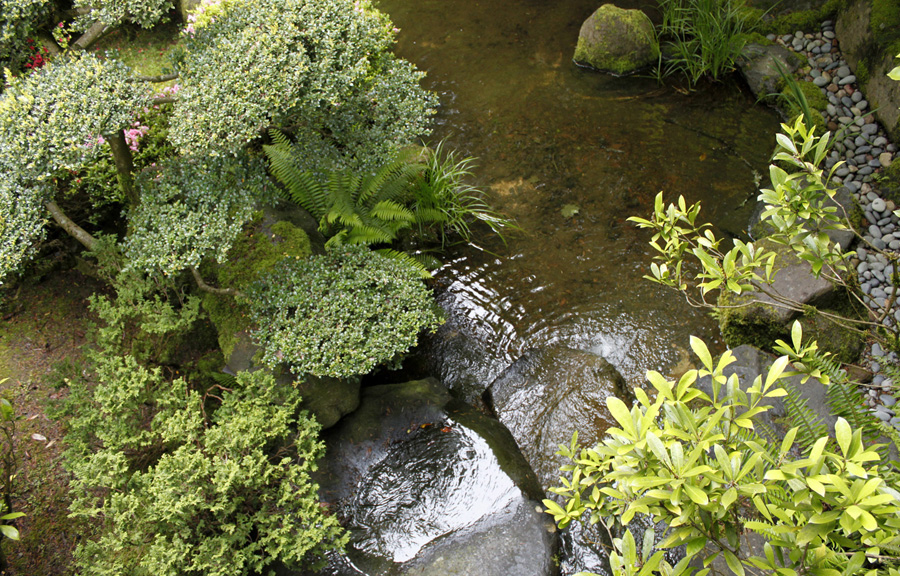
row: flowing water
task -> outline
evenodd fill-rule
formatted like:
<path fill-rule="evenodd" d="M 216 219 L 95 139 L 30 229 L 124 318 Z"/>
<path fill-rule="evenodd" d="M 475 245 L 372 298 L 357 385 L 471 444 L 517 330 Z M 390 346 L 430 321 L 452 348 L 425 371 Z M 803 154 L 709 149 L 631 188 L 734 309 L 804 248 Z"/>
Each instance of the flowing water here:
<path fill-rule="evenodd" d="M 524 232 L 509 235 L 508 246 L 485 236 L 479 246 L 454 250 L 439 274 L 441 303 L 450 317 L 430 346 L 444 383 L 473 400 L 495 376 L 528 349 L 555 343 L 599 353 L 616 366 L 630 384 L 640 384 L 646 369 L 666 370 L 684 359 L 689 335 L 694 334 L 715 345 L 719 334 L 712 318 L 687 306 L 680 294 L 663 289 L 641 278 L 650 271 L 649 235 L 625 221 L 629 215 L 648 216 L 657 191 L 703 203 L 705 217 L 730 233 L 740 233 L 745 227 L 751 200 L 756 194 L 754 175 L 765 172 L 779 119 L 734 82 L 684 94 L 646 77 L 617 78 L 577 67 L 570 60 L 582 21 L 600 4 L 597 0 L 381 0 L 379 4 L 399 29 L 397 52 L 428 73 L 424 85 L 441 96 L 433 142 L 445 137 L 453 148 L 478 158 L 476 177 L 499 209 L 514 217 Z M 562 213 L 567 204 L 578 208 L 577 214 L 568 218 Z"/>
<path fill-rule="evenodd" d="M 424 85 L 438 94 L 441 102 L 431 143 L 446 138 L 448 147 L 480 159 L 474 176 L 496 207 L 515 219 L 523 231 L 507 235 L 507 245 L 490 235 L 477 237 L 477 245 L 452 247 L 437 277 L 437 294 L 449 319 L 423 347 L 433 373 L 462 398 L 475 404 L 493 380 L 529 350 L 560 346 L 596 353 L 613 365 L 630 385 L 641 385 L 646 370 L 670 371 L 686 364 L 689 335 L 702 336 L 714 349 L 722 347 L 714 319 L 688 306 L 682 296 L 643 279 L 653 258 L 648 235 L 625 220 L 632 215 L 648 216 L 658 190 L 672 200 L 683 194 L 689 202 L 702 201 L 704 219 L 717 223 L 720 233 L 743 234 L 757 192 L 755 177 L 765 172 L 778 124 L 775 114 L 759 106 L 736 81 L 684 93 L 645 77 L 616 78 L 575 66 L 570 60 L 582 21 L 600 4 L 599 0 L 380 0 L 379 5 L 400 29 L 397 52 L 428 72 Z M 484 504 L 467 498 L 438 520 L 418 528 L 415 505 L 394 530 L 396 502 L 416 503 L 447 492 L 443 483 L 417 480 L 412 488 L 402 478 L 419 468 L 401 462 L 398 475 L 384 474 L 379 484 L 362 486 L 365 502 L 349 505 L 350 516 L 363 518 L 353 547 L 398 562 L 413 557 L 426 542 L 478 521 Z M 602 554 L 576 534 L 564 537 L 560 569 L 567 574 L 602 564 Z M 580 438 L 588 442 L 599 440 L 609 423 L 601 417 L 578 424 L 561 417 L 561 425 L 581 427 Z M 531 432 L 500 416 L 520 443 Z M 377 533 L 366 528 L 375 517 L 390 525 Z M 565 443 L 572 433 L 569 429 L 546 431 Z M 604 398 L 606 393 L 594 390 L 578 398 Z M 586 374 L 595 369 L 590 358 L 583 360 Z M 566 394 L 545 394 L 553 404 Z M 571 350 L 555 358 L 579 357 Z M 549 375 L 554 383 L 570 381 Z"/>

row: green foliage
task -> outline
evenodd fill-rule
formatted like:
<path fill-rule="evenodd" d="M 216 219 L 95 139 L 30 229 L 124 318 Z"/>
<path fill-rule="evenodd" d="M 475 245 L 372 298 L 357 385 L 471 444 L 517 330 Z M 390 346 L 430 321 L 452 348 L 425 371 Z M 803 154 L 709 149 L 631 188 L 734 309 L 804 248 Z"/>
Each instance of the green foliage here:
<path fill-rule="evenodd" d="M 253 319 L 258 328 L 254 335 L 264 349 L 263 361 L 271 365 L 287 363 L 296 374 L 342 377 L 367 373 L 380 364 L 397 360 L 400 355 L 416 344 L 420 331 L 434 329 L 440 321 L 428 291 L 409 267 L 361 247 L 342 246 L 331 249 L 326 255 L 300 260 L 282 260 L 273 271 L 251 287 L 248 294 Z"/>
<path fill-rule="evenodd" d="M 228 250 L 253 212 L 255 200 L 260 197 L 267 181 L 262 163 L 249 157 L 218 156 L 205 158 L 179 157 L 141 173 L 138 182 L 142 203 L 132 210 L 130 221 L 132 229 L 125 243 L 129 266 L 147 271 L 159 270 L 166 274 L 176 274 L 186 268 L 198 266 L 203 258 L 214 255 L 219 262 L 224 262 Z"/>
<path fill-rule="evenodd" d="M 101 350 L 118 355 L 125 354 L 135 357 L 139 362 L 161 364 L 171 362 L 176 350 L 198 318 L 200 299 L 187 293 L 184 286 L 178 283 L 176 279 L 158 272 L 146 272 L 133 268 L 123 270 L 124 259 L 114 240 L 107 236 L 101 236 L 94 255 L 100 263 L 100 271 L 111 284 L 115 292 L 115 297 L 97 294 L 91 296 L 91 310 L 101 319 L 94 336 Z"/>
<path fill-rule="evenodd" d="M 127 22 L 136 24 L 144 28 L 148 28 L 161 21 L 174 6 L 172 0 L 75 0 L 74 5 L 75 9 L 85 13 L 76 20 L 76 27 L 84 31 L 97 22 L 113 28 Z"/>
<path fill-rule="evenodd" d="M 12 178 L 0 179 L 0 284 L 6 275 L 18 271 L 23 263 L 31 258 L 36 243 L 43 238 L 44 232 L 43 204 L 41 200 L 41 196 Z"/>
<path fill-rule="evenodd" d="M 610 397 L 606 402 L 617 424 L 597 447 L 578 450 L 577 434 L 569 447 L 561 447 L 560 453 L 574 460 L 562 470 L 571 473 L 554 492 L 564 497 L 564 505 L 545 499 L 547 510 L 562 527 L 586 514 L 591 523 L 602 522 L 610 531 L 616 526 L 628 526 L 636 514 L 645 514 L 667 526 L 663 541 L 656 546 L 663 549 L 685 545 L 686 556 L 673 568 L 657 555 L 646 559 L 648 569 L 640 574 L 687 574 L 689 561 L 706 549 L 703 566 L 720 556 L 735 575 L 747 570 L 781 574 L 856 574 L 866 558 L 892 557 L 900 542 L 900 495 L 879 463 L 879 455 L 864 444 L 861 431 L 853 431 L 845 419 L 838 418 L 834 438 L 820 437 L 797 458 L 797 428 L 790 429 L 779 445 L 759 435 L 753 420 L 769 409 L 770 400 L 787 396 L 780 382 L 790 375 L 788 356 L 783 356 L 752 382 L 741 382 L 736 374 L 726 377 L 724 370 L 735 358 L 727 351 L 715 364 L 704 342 L 692 337 L 691 344 L 703 367 L 672 381 L 651 370 L 646 377 L 657 393 L 654 401 L 640 388 L 634 389 L 637 401 L 630 409 L 619 399 Z M 754 531 L 766 540 L 762 555 L 753 556 L 741 547 L 741 534 Z M 638 558 L 633 537 L 626 536 L 618 542 L 617 557 Z M 695 387 L 698 378 L 710 376 L 710 394 Z M 795 341 L 794 351 L 804 353 L 804 347 Z M 626 567 L 620 573 L 639 573 Z"/>
<path fill-rule="evenodd" d="M 325 514 L 317 499 L 317 486 L 309 479 L 324 446 L 317 439 L 318 425 L 297 407 L 301 398 L 293 388 L 276 385 L 272 377 L 262 372 L 239 374 L 233 389 L 226 389 L 220 396 L 200 395 L 182 379 L 167 382 L 158 371 L 146 371 L 128 357 L 105 357 L 100 362 L 94 399 L 79 407 L 80 417 L 72 420 L 73 437 L 89 438 L 89 443 L 74 441 L 66 456 L 74 477 L 72 513 L 102 523 L 100 539 L 81 543 L 75 554 L 83 575 L 164 574 L 244 575 L 265 573 L 277 561 L 294 567 L 321 559 L 326 550 L 342 546 L 345 540 L 336 519 Z"/>
<path fill-rule="evenodd" d="M 129 82 L 130 70 L 115 60 L 102 60 L 90 54 L 80 54 L 57 59 L 35 72 L 15 79 L 0 97 L 0 170 L 6 179 L 13 175 L 25 185 L 32 186 L 46 182 L 60 170 L 77 170 L 100 155 L 103 147 L 92 145 L 100 135 L 107 135 L 131 125 L 134 111 L 142 107 L 149 95 L 143 83 Z"/>
<path fill-rule="evenodd" d="M 181 151 L 190 153 L 211 149 L 235 150 L 261 135 L 270 126 L 291 126 L 310 168 L 320 168 L 331 163 L 353 167 L 373 166 L 390 157 L 399 147 L 425 132 L 435 99 L 417 85 L 422 73 L 390 53 L 393 36 L 391 23 L 366 0 L 229 0 L 222 2 L 204 2 L 204 10 L 217 5 L 217 16 L 188 27 L 184 43 L 186 51 L 182 69 L 182 88 L 172 124 L 172 140 Z M 266 42 L 259 42 L 259 30 L 265 30 Z"/>
<path fill-rule="evenodd" d="M 444 153 L 442 143 L 433 150 L 405 149 L 393 160 L 380 166 L 377 170 L 360 173 L 344 170 L 330 170 L 323 175 L 303 170 L 299 152 L 282 133 L 272 130 L 273 145 L 264 146 L 272 172 L 285 188 L 285 195 L 306 210 L 320 222 L 320 230 L 329 238 L 327 246 L 362 244 L 371 245 L 395 243 L 405 231 L 416 232 L 421 239 L 440 237 L 442 244 L 446 241 L 448 232 L 456 233 L 468 242 L 471 238 L 470 221 L 479 221 L 486 224 L 496 233 L 513 224 L 487 205 L 483 192 L 463 181 L 469 176 L 473 158 L 457 159 L 455 152 Z M 386 255 L 405 261 L 428 277 L 427 271 L 408 256 L 390 250 Z"/>
<path fill-rule="evenodd" d="M 651 245 L 658 253 L 651 268 L 650 280 L 683 291 L 693 304 L 714 308 L 715 304 L 706 301 L 711 290 L 727 291 L 734 295 L 766 295 L 766 300 L 744 299 L 735 306 L 748 306 L 761 303 L 805 313 L 804 305 L 769 290 L 776 270 L 776 251 L 764 247 L 763 243 L 745 243 L 736 239 L 729 250 L 720 249 L 720 241 L 705 224 L 698 224 L 699 204 L 687 206 L 682 197 L 677 204 L 664 205 L 661 193 L 656 200 L 655 211 L 651 219 L 629 218 L 641 227 L 654 230 Z M 783 133 L 776 136 L 778 145 L 769 172 L 772 188 L 761 190 L 759 198 L 766 206 L 760 218 L 775 230 L 767 239 L 785 246 L 799 258 L 809 263 L 812 273 L 851 290 L 842 274 L 847 268 L 848 254 L 829 238 L 827 231 L 853 228 L 846 214 L 839 214 L 837 208 L 826 201 L 836 193 L 828 184 L 833 173 L 842 165 L 838 162 L 827 176 L 820 168 L 828 151 L 830 133 L 819 137 L 799 117 L 792 125 L 782 124 Z M 845 316 L 835 312 L 818 310 L 819 315 L 846 328 L 880 327 L 880 322 Z M 856 295 L 861 304 L 870 308 L 875 318 L 884 318 L 889 311 L 880 309 Z M 684 265 L 689 258 L 700 265 L 696 273 L 694 267 Z M 696 288 L 700 297 L 691 294 Z"/>
<path fill-rule="evenodd" d="M 792 74 L 784 70 L 779 62 L 775 59 L 784 87 L 779 95 L 780 105 L 790 118 L 802 117 L 806 124 L 807 128 L 825 129 L 825 122 L 821 112 L 828 104 L 827 100 L 820 89 L 814 83 L 799 80 Z"/>
<path fill-rule="evenodd" d="M 0 397 L 0 476 L 0 487 L 4 514 L 0 516 L 1 521 L 10 521 L 25 515 L 20 512 L 13 512 L 11 501 L 13 487 L 12 483 L 18 468 L 18 460 L 16 454 L 15 438 L 17 417 L 13 406 L 9 399 Z M 14 540 L 19 540 L 19 531 L 13 526 L 5 523 L 0 525 L 0 532 L 4 537 Z M 2 550 L 0 550 L 0 565 L 4 566 Z M 8 379 L 2 379 L 0 384 L 4 383 Z"/>
<path fill-rule="evenodd" d="M 735 69 L 737 60 L 746 42 L 745 32 L 749 32 L 751 21 L 747 15 L 740 0 L 661 0 L 660 5 L 664 19 L 659 30 L 663 52 L 667 57 L 660 65 L 660 74 L 667 75 L 675 73 L 684 74 L 693 85 L 706 76 L 718 81 Z"/>
<path fill-rule="evenodd" d="M 0 69 L 4 68 L 17 69 L 24 59 L 25 42 L 28 37 L 34 33 L 37 27 L 50 11 L 51 3 L 47 0 L 0 0 Z"/>
<path fill-rule="evenodd" d="M 13 271 L 29 256 L 31 245 L 41 237 L 43 229 L 43 204 L 52 198 L 51 179 L 62 171 L 78 170 L 102 151 L 102 147 L 94 144 L 98 136 L 120 130 L 132 122 L 131 112 L 142 103 L 147 95 L 143 86 L 126 81 L 130 73 L 127 68 L 111 60 L 100 60 L 89 54 L 60 59 L 25 77 L 13 79 L 11 84 L 0 97 L 0 180 L 4 183 L 0 195 L 1 206 L 0 215 L 0 279 Z"/>

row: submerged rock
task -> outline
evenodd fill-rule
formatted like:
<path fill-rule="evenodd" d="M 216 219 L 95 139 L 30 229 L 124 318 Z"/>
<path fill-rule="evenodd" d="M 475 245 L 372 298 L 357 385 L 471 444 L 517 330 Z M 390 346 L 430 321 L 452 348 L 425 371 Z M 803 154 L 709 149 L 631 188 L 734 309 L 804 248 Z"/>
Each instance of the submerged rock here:
<path fill-rule="evenodd" d="M 604 4 L 593 13 L 582 25 L 574 56 L 574 62 L 619 75 L 628 74 L 656 62 L 659 56 L 659 46 L 652 23 L 645 13 L 639 10 L 630 10 L 619 8 L 611 4 Z"/>
<path fill-rule="evenodd" d="M 325 575 L 418 575 L 549 576 L 557 571 L 552 561 L 558 541 L 551 517 L 541 512 L 541 490 L 532 470 L 519 452 L 513 439 L 500 423 L 451 398 L 447 390 L 433 378 L 401 384 L 364 388 L 360 408 L 326 434 L 327 455 L 318 478 L 321 496 L 343 520 L 351 536 L 346 554 L 334 557 Z"/>
<path fill-rule="evenodd" d="M 549 347 L 528 351 L 493 382 L 486 393 L 488 403 L 492 405 L 500 421 L 509 428 L 545 488 L 558 483 L 559 467 L 565 461 L 556 454 L 559 444 L 569 445 L 575 429 L 579 434 L 579 441 L 586 445 L 592 445 L 600 441 L 605 432 L 614 422 L 606 407 L 606 400 L 608 396 L 630 397 L 630 392 L 624 379 L 615 368 L 603 358 L 593 353 L 562 347 Z"/>

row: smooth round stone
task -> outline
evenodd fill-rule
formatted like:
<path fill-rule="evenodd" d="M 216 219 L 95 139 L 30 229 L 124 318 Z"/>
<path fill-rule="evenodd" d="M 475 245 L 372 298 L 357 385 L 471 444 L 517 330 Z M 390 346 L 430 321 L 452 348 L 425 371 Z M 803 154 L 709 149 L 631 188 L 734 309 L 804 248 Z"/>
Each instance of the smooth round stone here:
<path fill-rule="evenodd" d="M 854 164 L 859 165 L 866 164 L 867 162 L 867 158 L 865 154 L 861 154 L 859 153 L 859 149 L 857 149 L 857 155 L 853 157 Z"/>
<path fill-rule="evenodd" d="M 856 103 L 856 107 L 861 111 L 865 111 L 868 107 L 868 102 L 865 100 L 860 100 L 860 101 Z M 858 91 L 857 94 L 859 93 Z"/>
<path fill-rule="evenodd" d="M 858 275 L 862 275 L 869 270 L 868 262 L 861 262 L 857 267 L 857 271 Z M 864 283 L 861 288 L 864 293 L 869 293 L 868 288 L 870 288 L 868 284 Z"/>
<path fill-rule="evenodd" d="M 863 126 L 861 131 L 865 134 L 873 135 L 878 132 L 878 128 L 877 124 L 870 123 Z"/>
<path fill-rule="evenodd" d="M 883 234 L 879 227 L 875 225 L 871 225 L 868 229 L 869 234 L 872 238 L 876 239 L 880 239 Z"/>
<path fill-rule="evenodd" d="M 845 96 L 841 98 L 841 100 L 842 104 L 846 107 L 851 109 L 850 111 L 852 114 L 852 107 L 854 103 L 851 99 L 850 97 Z"/>
<path fill-rule="evenodd" d="M 883 136 L 879 136 L 874 140 L 873 145 L 877 147 L 883 147 L 888 143 L 886 138 Z"/>
<path fill-rule="evenodd" d="M 785 44 L 792 42 L 794 36 L 790 34 L 786 34 L 780 38 Z"/>
<path fill-rule="evenodd" d="M 843 177 L 847 176 L 850 172 L 849 168 L 845 166 L 844 166 L 840 168 L 835 172 L 835 175 L 839 177 Z"/>
<path fill-rule="evenodd" d="M 803 51 L 804 47 L 804 42 L 799 40 L 795 39 L 792 45 L 793 50 L 797 52 Z"/>
<path fill-rule="evenodd" d="M 889 422 L 893 416 L 889 409 L 885 408 L 881 406 L 878 406 L 874 413 L 876 417 L 880 420 L 884 422 Z"/>
<path fill-rule="evenodd" d="M 858 248 L 856 252 L 859 259 L 864 261 L 868 255 L 868 251 L 864 248 Z"/>
<path fill-rule="evenodd" d="M 886 204 L 884 200 L 880 198 L 875 198 L 877 199 L 873 200 L 870 206 L 873 211 L 878 212 L 882 212 L 886 209 Z"/>
<path fill-rule="evenodd" d="M 851 95 L 851 99 L 854 103 L 858 103 L 859 102 L 863 99 L 863 95 L 860 91 L 856 91 Z"/>
<path fill-rule="evenodd" d="M 888 378 L 883 378 L 880 383 L 880 384 L 883 389 L 890 389 L 893 387 L 893 383 L 892 379 Z M 874 383 L 874 379 L 873 377 L 873 381 Z"/>
<path fill-rule="evenodd" d="M 864 214 L 867 220 L 873 225 L 877 225 L 878 220 L 874 215 L 871 210 L 866 209 L 868 210 L 865 210 Z"/>
<path fill-rule="evenodd" d="M 848 137 L 844 139 L 843 143 L 844 143 L 845 147 L 851 150 L 855 150 L 859 145 L 863 145 L 866 141 L 864 139 L 861 144 L 857 144 L 856 140 Z"/>
<path fill-rule="evenodd" d="M 842 124 L 849 124 L 855 120 L 851 117 L 847 116 L 840 116 L 839 118 L 838 116 L 838 121 Z"/>
<path fill-rule="evenodd" d="M 879 299 L 884 300 L 887 295 L 882 288 L 878 287 L 871 290 L 869 295 L 874 298 L 878 301 Z"/>
<path fill-rule="evenodd" d="M 880 397 L 883 406 L 890 408 L 896 404 L 896 399 L 892 396 L 888 394 L 882 394 Z"/>
<path fill-rule="evenodd" d="M 776 41 L 777 37 L 775 34 L 769 34 L 766 36 L 767 40 L 768 40 L 772 42 Z"/>
<path fill-rule="evenodd" d="M 894 240 L 890 242 L 889 241 L 888 246 L 891 250 L 896 250 L 894 251 L 900 250 L 900 240 Z"/>
<path fill-rule="evenodd" d="M 838 69 L 836 73 L 838 77 L 843 78 L 847 77 L 849 76 L 851 71 L 850 70 L 849 66 L 845 65 L 841 65 Z"/>
<path fill-rule="evenodd" d="M 829 116 L 835 116 L 837 115 L 837 111 L 836 107 L 832 104 L 831 105 L 830 103 L 826 105 L 826 111 Z M 822 78 L 820 78 L 816 80 L 820 80 Z"/>
<path fill-rule="evenodd" d="M 880 164 L 885 167 L 889 167 L 893 161 L 892 154 L 888 152 L 882 152 L 878 157 Z"/>
<path fill-rule="evenodd" d="M 871 166 L 866 165 L 858 170 L 856 174 L 863 176 L 871 174 L 874 172 L 874 168 Z"/>
<path fill-rule="evenodd" d="M 880 357 L 884 356 L 884 351 L 881 345 L 877 342 L 872 344 L 871 350 L 871 354 L 874 356 Z M 885 377 L 881 376 L 881 381 L 883 381 Z M 880 382 L 876 382 L 876 385 L 880 384 Z"/>
<path fill-rule="evenodd" d="M 854 122 L 856 126 L 862 127 L 866 125 L 866 119 L 863 117 L 855 117 Z"/>
<path fill-rule="evenodd" d="M 794 32 L 794 38 L 804 39 L 806 38 L 806 34 L 802 31 L 798 31 Z"/>
<path fill-rule="evenodd" d="M 885 242 L 879 238 L 873 238 L 872 243 L 872 244 L 876 249 L 881 250 L 885 250 L 886 246 Z"/>
<path fill-rule="evenodd" d="M 820 88 L 824 87 L 830 83 L 831 79 L 825 75 L 821 75 L 814 78 L 813 81 L 814 85 Z"/>
<path fill-rule="evenodd" d="M 833 46 L 831 42 L 827 42 L 822 45 L 820 49 L 820 53 L 828 53 L 832 51 Z"/>
<path fill-rule="evenodd" d="M 884 149 L 880 147 L 872 147 L 871 152 L 874 156 L 878 156 L 884 152 Z"/>
<path fill-rule="evenodd" d="M 836 35 L 833 31 L 829 30 L 827 30 L 823 32 L 823 37 L 829 39 L 833 39 L 837 36 Z"/>
<path fill-rule="evenodd" d="M 858 183 L 855 183 L 851 185 L 847 185 L 847 188 L 851 190 L 853 192 L 859 192 L 862 186 L 862 185 Z"/>
<path fill-rule="evenodd" d="M 868 145 L 862 145 L 864 146 L 859 146 L 856 151 L 857 154 L 865 154 L 869 153 L 872 149 L 872 147 Z"/>
<path fill-rule="evenodd" d="M 850 76 L 843 77 L 838 83 L 839 86 L 842 86 L 854 83 L 856 82 L 856 78 L 855 75 L 848 75 Z"/>
<path fill-rule="evenodd" d="M 880 168 L 882 165 L 879 159 L 873 159 L 868 162 L 868 166 L 874 169 Z"/>
<path fill-rule="evenodd" d="M 886 203 L 886 210 L 892 212 L 896 209 L 896 207 L 895 203 L 891 200 L 887 200 Z M 896 219 L 896 217 L 892 215 L 891 214 L 892 222 Z M 892 223 L 891 226 L 894 227 L 894 224 Z"/>

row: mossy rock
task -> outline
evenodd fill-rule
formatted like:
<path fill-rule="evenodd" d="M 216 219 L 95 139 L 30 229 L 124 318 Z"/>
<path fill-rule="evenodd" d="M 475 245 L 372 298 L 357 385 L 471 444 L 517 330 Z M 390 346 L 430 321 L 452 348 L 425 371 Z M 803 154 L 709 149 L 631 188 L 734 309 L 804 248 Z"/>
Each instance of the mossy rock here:
<path fill-rule="evenodd" d="M 659 57 L 659 45 L 653 25 L 648 16 L 640 10 L 630 10 L 619 8 L 611 4 L 604 4 L 593 13 L 582 25 L 574 56 L 574 62 L 619 75 L 629 74 L 657 62 Z"/>
<path fill-rule="evenodd" d="M 286 258 L 300 259 L 309 257 L 314 252 L 309 236 L 291 220 L 283 219 L 286 214 L 270 210 L 259 214 L 247 225 L 230 250 L 226 262 L 217 266 L 215 273 L 220 287 L 243 291 L 253 282 L 272 269 L 277 263 Z M 240 335 L 251 327 L 249 308 L 245 303 L 231 296 L 206 293 L 202 304 L 219 333 L 219 344 L 225 359 L 229 361 Z"/>
<path fill-rule="evenodd" d="M 721 330 L 727 344 L 731 347 L 748 344 L 763 348 L 771 344 L 774 340 L 788 335 L 790 322 L 798 315 L 795 311 L 772 305 L 774 301 L 767 295 L 757 292 L 746 292 L 740 295 L 724 292 L 719 297 L 717 314 Z M 799 259 L 789 247 L 777 244 L 769 239 L 763 239 L 756 245 L 777 254 L 774 269 L 774 281 L 767 289 L 789 300 L 807 306 L 828 306 L 834 302 L 836 294 L 835 288 L 830 282 L 812 275 L 809 264 Z"/>
<path fill-rule="evenodd" d="M 818 313 L 810 316 L 802 316 L 799 320 L 803 330 L 804 341 L 816 341 L 820 351 L 832 354 L 836 361 L 846 364 L 857 363 L 865 346 L 864 338 L 860 335 L 838 326 Z M 846 316 L 847 310 L 825 310 L 831 312 Z"/>

